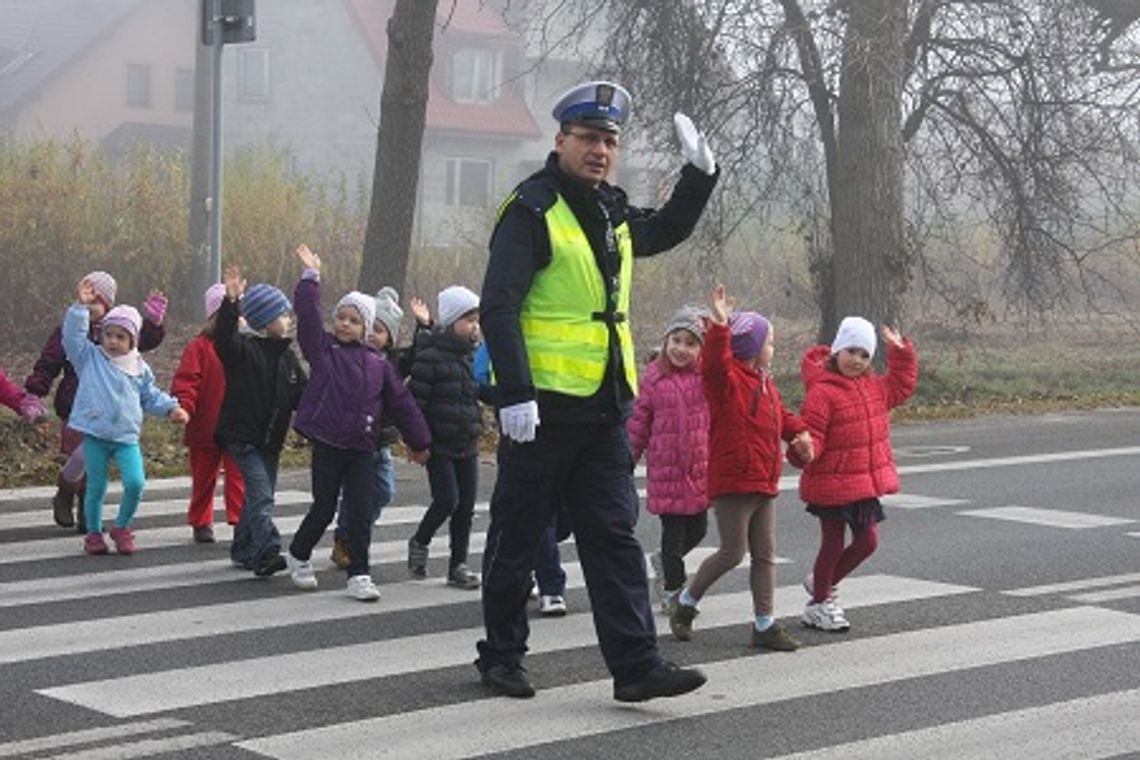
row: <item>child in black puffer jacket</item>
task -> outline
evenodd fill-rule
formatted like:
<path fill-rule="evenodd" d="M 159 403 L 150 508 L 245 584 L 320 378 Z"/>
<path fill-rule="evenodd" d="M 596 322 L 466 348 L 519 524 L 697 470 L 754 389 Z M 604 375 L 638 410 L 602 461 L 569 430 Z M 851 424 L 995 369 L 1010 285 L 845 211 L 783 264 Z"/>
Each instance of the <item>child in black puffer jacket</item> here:
<path fill-rule="evenodd" d="M 408 558 L 409 575 L 415 579 L 427 578 L 428 545 L 444 521 L 449 520 L 450 556 L 447 584 L 464 589 L 479 589 L 481 579 L 466 566 L 478 478 L 478 442 L 482 432 L 482 413 L 479 400 L 489 401 L 473 374 L 472 361 L 474 351 L 480 340 L 478 295 L 463 286 L 453 286 L 440 291 L 437 330 L 418 334 L 408 386 L 428 421 L 432 436 L 431 456 L 427 464 L 432 502 L 409 543 Z"/>

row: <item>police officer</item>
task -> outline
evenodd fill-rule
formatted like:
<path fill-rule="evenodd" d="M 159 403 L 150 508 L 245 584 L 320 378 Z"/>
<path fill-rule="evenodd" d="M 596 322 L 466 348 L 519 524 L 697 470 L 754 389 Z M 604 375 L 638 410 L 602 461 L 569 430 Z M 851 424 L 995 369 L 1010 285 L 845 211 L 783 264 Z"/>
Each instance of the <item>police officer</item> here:
<path fill-rule="evenodd" d="M 614 680 L 614 698 L 633 702 L 686 693 L 705 683 L 700 670 L 680 668 L 663 660 L 658 651 L 643 553 L 634 535 L 638 505 L 624 421 L 636 390 L 635 358 L 628 319 L 632 258 L 665 252 L 689 237 L 716 183 L 718 169 L 706 140 L 682 113 L 673 117 L 687 162 L 668 202 L 660 210 L 631 207 L 623 190 L 606 182 L 617 164 L 622 128 L 631 108 L 627 90 L 611 82 L 588 82 L 569 90 L 552 110 L 560 127 L 544 168 L 522 182 L 503 203 L 490 245 L 490 257 L 483 287 L 481 320 L 497 382 L 501 434 L 491 516 L 483 562 L 483 604 L 486 638 L 478 642 L 477 665 L 484 685 L 497 694 L 530 698 L 535 692 L 521 664 L 529 632 L 526 609 L 531 573 L 542 534 L 560 504 L 576 540 L 603 656 Z"/>

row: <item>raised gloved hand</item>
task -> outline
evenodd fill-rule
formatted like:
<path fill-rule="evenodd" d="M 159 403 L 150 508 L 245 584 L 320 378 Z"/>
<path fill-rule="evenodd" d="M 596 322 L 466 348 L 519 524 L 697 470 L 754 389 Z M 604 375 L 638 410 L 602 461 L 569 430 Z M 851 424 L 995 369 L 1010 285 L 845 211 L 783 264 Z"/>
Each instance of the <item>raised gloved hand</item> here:
<path fill-rule="evenodd" d="M 46 416 L 46 411 L 41 399 L 32 394 L 28 393 L 23 396 L 19 403 L 19 412 L 22 419 L 27 422 L 32 423 L 39 421 Z"/>
<path fill-rule="evenodd" d="M 536 435 L 536 429 L 540 422 L 537 401 L 531 400 L 501 408 L 499 415 L 502 434 L 513 440 L 522 443 L 533 441 Z"/>
<path fill-rule="evenodd" d="M 715 159 L 704 134 L 697 129 L 690 118 L 685 114 L 678 112 L 674 114 L 674 124 L 684 158 L 707 175 L 712 175 L 716 170 L 716 164 Z"/>
<path fill-rule="evenodd" d="M 156 290 L 152 290 L 143 303 L 144 316 L 155 325 L 162 325 L 168 305 L 168 299 L 162 291 Z"/>

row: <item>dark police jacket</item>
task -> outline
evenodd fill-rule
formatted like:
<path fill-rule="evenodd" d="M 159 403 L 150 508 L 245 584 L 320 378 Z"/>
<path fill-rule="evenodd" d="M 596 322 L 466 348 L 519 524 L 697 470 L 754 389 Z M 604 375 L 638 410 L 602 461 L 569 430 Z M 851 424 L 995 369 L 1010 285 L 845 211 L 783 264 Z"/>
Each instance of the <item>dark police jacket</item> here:
<path fill-rule="evenodd" d="M 497 402 L 501 407 L 533 399 L 539 402 L 541 423 L 620 423 L 627 414 L 633 393 L 624 379 L 618 343 L 611 328 L 610 356 L 605 376 L 597 392 L 585 399 L 534 388 L 518 315 L 536 273 L 551 262 L 551 246 L 544 216 L 560 193 L 574 213 L 588 239 L 604 282 L 609 286 L 618 266 L 617 251 L 607 252 L 607 229 L 628 221 L 635 258 L 657 254 L 678 245 L 691 234 L 716 183 L 719 174 L 707 175 L 686 163 L 669 200 L 659 209 L 631 207 L 623 190 L 604 182 L 595 189 L 566 176 L 558 167 L 558 154 L 551 152 L 544 168 L 520 184 L 500 215 L 490 243 L 490 257 L 484 281 L 480 305 L 481 323 L 496 376 Z"/>

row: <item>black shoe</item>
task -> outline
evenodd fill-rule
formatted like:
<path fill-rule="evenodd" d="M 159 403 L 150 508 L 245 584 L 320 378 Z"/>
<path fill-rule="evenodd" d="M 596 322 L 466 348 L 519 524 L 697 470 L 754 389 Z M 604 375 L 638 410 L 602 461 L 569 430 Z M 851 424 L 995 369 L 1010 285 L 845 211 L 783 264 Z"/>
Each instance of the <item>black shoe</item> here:
<path fill-rule="evenodd" d="M 216 539 L 212 526 L 208 525 L 193 528 L 193 542 L 206 544 L 215 543 Z"/>
<path fill-rule="evenodd" d="M 703 685 L 707 679 L 699 669 L 683 669 L 670 662 L 663 662 L 636 682 L 621 687 L 615 686 L 614 697 L 617 701 L 630 702 L 641 702 L 660 697 L 669 697 L 678 696 L 692 691 Z"/>
<path fill-rule="evenodd" d="M 491 666 L 481 672 L 482 684 L 499 695 L 515 698 L 530 698 L 535 696 L 535 690 L 529 681 L 525 669 L 520 665 L 510 665 L 499 663 Z"/>
<path fill-rule="evenodd" d="M 268 577 L 286 569 L 286 560 L 281 554 L 276 553 L 267 555 L 259 562 L 254 570 L 254 574 L 259 577 Z"/>

